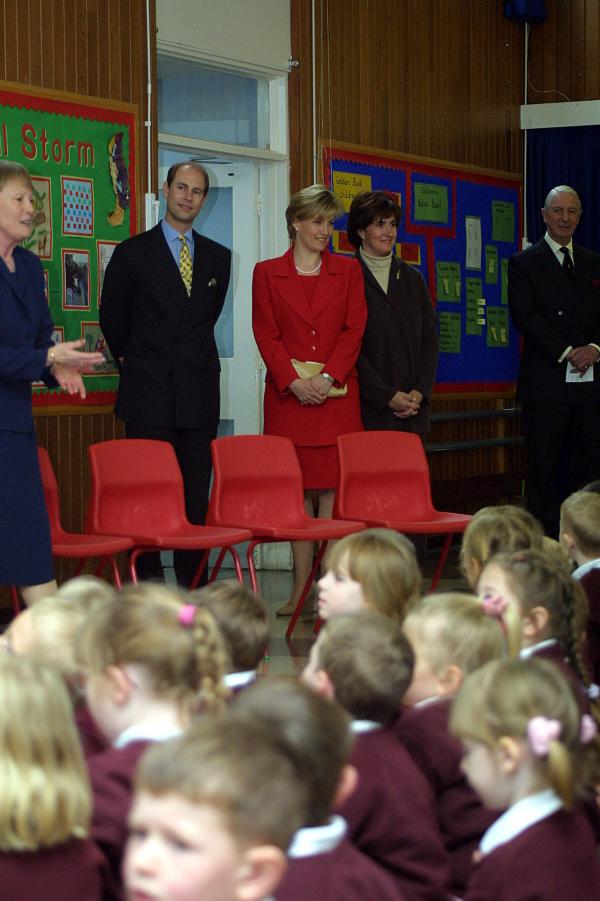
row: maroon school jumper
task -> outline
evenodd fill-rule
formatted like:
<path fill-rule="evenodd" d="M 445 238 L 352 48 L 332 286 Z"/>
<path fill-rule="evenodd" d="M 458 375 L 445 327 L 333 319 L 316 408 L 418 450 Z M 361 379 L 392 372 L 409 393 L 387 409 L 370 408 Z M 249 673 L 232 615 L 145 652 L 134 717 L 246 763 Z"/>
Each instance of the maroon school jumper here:
<path fill-rule="evenodd" d="M 587 818 L 579 811 L 559 810 L 483 856 L 480 863 L 475 866 L 468 884 L 465 901 L 551 901 L 597 901 L 600 897 L 600 865 L 597 848 Z"/>
<path fill-rule="evenodd" d="M 452 699 L 440 698 L 409 708 L 403 708 L 393 726 L 393 730 L 427 779 L 433 791 L 439 825 L 443 842 L 449 855 L 452 874 L 452 892 L 460 897 L 463 893 L 472 867 L 472 855 L 477 848 L 482 835 L 498 817 L 498 813 L 488 810 L 471 787 L 460 767 L 463 751 L 461 742 L 449 732 L 449 718 Z"/>
<path fill-rule="evenodd" d="M 358 848 L 392 875 L 400 891 L 408 901 L 438 901 L 449 897 L 450 869 L 447 854 L 443 846 L 436 818 L 433 794 L 425 778 L 392 731 L 377 724 L 371 731 L 358 731 L 354 722 L 355 741 L 349 763 L 356 767 L 359 778 L 356 790 L 338 811 L 348 822 L 350 839 Z"/>
<path fill-rule="evenodd" d="M 275 893 L 275 901 L 306 901 L 311 898 L 320 901 L 405 901 L 403 896 L 390 876 L 351 844 L 345 837 L 345 825 L 341 817 L 334 817 L 340 827 L 337 836 L 327 843 L 314 843 L 315 847 L 311 848 L 313 834 L 320 834 L 320 828 L 306 828 L 299 831 L 290 848 L 286 873 Z M 295 856 L 293 844 L 300 836 L 306 847 L 302 856 Z"/>
<path fill-rule="evenodd" d="M 556 665 L 572 687 L 581 704 L 582 713 L 591 713 L 590 706 L 586 688 L 581 681 L 578 674 L 568 661 L 564 650 L 555 638 L 521 650 L 520 657 L 525 660 L 535 657 L 546 660 Z"/>
<path fill-rule="evenodd" d="M 137 765 L 143 753 L 151 742 L 147 740 L 139 740 L 130 743 L 121 748 L 112 747 L 103 753 L 89 759 L 88 764 L 93 796 L 93 812 L 91 830 L 91 836 L 103 852 L 110 866 L 112 880 L 111 887 L 107 890 L 106 899 L 114 899 L 118 901 L 123 897 L 121 874 L 122 857 L 127 836 L 127 821 L 133 793 L 133 779 Z"/>
<path fill-rule="evenodd" d="M 76 707 L 74 711 L 74 716 L 75 722 L 79 735 L 83 752 L 86 760 L 98 754 L 106 751 L 109 747 L 107 742 L 95 722 L 87 705 L 83 704 Z"/>
<path fill-rule="evenodd" d="M 102 897 L 102 886 L 106 871 L 106 863 L 101 854 L 92 842 L 87 840 L 72 839 L 63 844 L 33 852 L 0 852 L 0 901 L 68 901 L 99 901 Z"/>
<path fill-rule="evenodd" d="M 600 567 L 596 566 L 586 571 L 579 580 L 587 595 L 589 606 L 589 614 L 587 626 L 587 649 L 593 682 L 600 684 Z"/>

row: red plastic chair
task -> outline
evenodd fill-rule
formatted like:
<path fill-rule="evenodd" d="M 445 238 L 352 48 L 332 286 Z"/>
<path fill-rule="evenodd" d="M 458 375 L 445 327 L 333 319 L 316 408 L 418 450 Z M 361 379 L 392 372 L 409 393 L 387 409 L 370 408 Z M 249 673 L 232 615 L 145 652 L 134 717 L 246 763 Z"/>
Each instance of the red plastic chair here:
<path fill-rule="evenodd" d="M 75 576 L 80 574 L 86 561 L 90 558 L 99 558 L 96 575 L 100 575 L 107 564 L 111 565 L 115 586 L 120 589 L 121 581 L 115 555 L 133 547 L 133 542 L 128 538 L 111 533 L 100 536 L 96 534 L 66 532 L 63 528 L 60 519 L 60 508 L 58 486 L 54 471 L 48 453 L 44 448 L 38 447 L 38 457 L 46 504 L 50 525 L 53 556 L 57 558 L 68 558 L 80 560 L 75 571 Z"/>
<path fill-rule="evenodd" d="M 242 435 L 215 439 L 211 446 L 214 476 L 207 521 L 214 525 L 243 527 L 251 530 L 252 538 L 247 550 L 248 567 L 253 589 L 258 590 L 253 552 L 257 545 L 264 543 L 304 540 L 321 542 L 312 568 L 286 632 L 286 637 L 291 638 L 329 541 L 366 528 L 362 521 L 349 521 L 309 517 L 305 511 L 301 471 L 293 444 L 288 438 L 268 435 Z"/>
<path fill-rule="evenodd" d="M 173 447 L 166 442 L 142 439 L 120 439 L 91 445 L 88 450 L 91 465 L 92 487 L 87 517 L 87 529 L 95 534 L 119 534 L 130 538 L 135 547 L 130 556 L 130 574 L 133 582 L 137 582 L 136 560 L 140 554 L 158 550 L 200 550 L 204 552 L 190 588 L 198 584 L 212 548 L 222 548 L 231 552 L 238 580 L 243 581 L 240 560 L 234 545 L 249 540 L 251 533 L 243 528 L 220 528 L 191 524 L 186 516 L 182 476 Z M 224 556 L 222 552 L 211 576 L 211 581 L 215 579 Z"/>
<path fill-rule="evenodd" d="M 343 518 L 360 517 L 370 526 L 385 527 L 406 533 L 446 535 L 431 585 L 431 590 L 435 589 L 443 571 L 453 535 L 464 531 L 471 518 L 469 515 L 436 510 L 432 504 L 429 468 L 420 438 L 415 434 L 391 431 L 366 431 L 339 436 L 337 440 L 340 466 L 340 480 L 336 495 L 334 514 Z"/>

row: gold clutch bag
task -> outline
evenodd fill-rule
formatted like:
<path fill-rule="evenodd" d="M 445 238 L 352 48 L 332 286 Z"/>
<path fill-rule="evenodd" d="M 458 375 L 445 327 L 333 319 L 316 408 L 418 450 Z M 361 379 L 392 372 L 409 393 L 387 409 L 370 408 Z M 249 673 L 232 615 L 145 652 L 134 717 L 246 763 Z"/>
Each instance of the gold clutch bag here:
<path fill-rule="evenodd" d="M 309 378 L 322 372 L 325 364 L 313 361 L 299 361 L 292 358 L 291 362 L 297 374 L 301 378 Z M 332 386 L 327 397 L 333 398 L 346 396 L 348 390 L 347 383 L 340 387 Z"/>

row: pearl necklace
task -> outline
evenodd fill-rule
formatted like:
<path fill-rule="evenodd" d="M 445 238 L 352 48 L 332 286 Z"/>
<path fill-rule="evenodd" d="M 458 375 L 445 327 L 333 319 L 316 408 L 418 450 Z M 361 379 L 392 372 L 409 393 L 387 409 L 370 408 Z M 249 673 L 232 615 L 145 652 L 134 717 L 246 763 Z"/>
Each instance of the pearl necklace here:
<path fill-rule="evenodd" d="M 322 260 L 320 260 L 318 264 L 314 269 L 308 270 L 303 270 L 295 263 L 295 267 L 298 274 L 307 275 L 313 275 L 317 273 L 320 269 L 322 264 Z"/>

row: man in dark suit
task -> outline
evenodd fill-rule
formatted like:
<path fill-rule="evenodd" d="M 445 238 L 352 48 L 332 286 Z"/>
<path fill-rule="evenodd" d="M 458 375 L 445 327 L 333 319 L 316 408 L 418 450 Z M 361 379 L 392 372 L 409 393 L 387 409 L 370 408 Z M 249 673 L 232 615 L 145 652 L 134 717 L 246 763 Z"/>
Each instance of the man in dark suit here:
<path fill-rule="evenodd" d="M 577 193 L 565 184 L 551 189 L 541 213 L 548 230 L 542 240 L 509 259 L 508 290 L 510 310 L 514 324 L 524 337 L 516 397 L 522 403 L 522 418 L 527 451 L 527 501 L 529 510 L 540 519 L 548 535 L 558 538 L 560 502 L 577 487 L 600 476 L 600 365 L 596 365 L 600 357 L 600 255 L 573 244 L 572 237 L 581 217 L 581 204 Z"/>
<path fill-rule="evenodd" d="M 126 437 L 164 440 L 173 445 L 183 474 L 187 515 L 192 523 L 205 522 L 211 470 L 210 441 L 216 436 L 220 406 L 220 363 L 213 330 L 223 307 L 230 277 L 231 251 L 194 231 L 191 225 L 204 204 L 209 186 L 208 174 L 202 165 L 191 162 L 171 166 L 163 190 L 167 208 L 164 219 L 153 229 L 129 239 L 116 247 L 106 271 L 100 310 L 100 326 L 121 373 L 115 415 L 125 421 Z M 189 585 L 199 556 L 194 552 L 175 552 L 175 568 L 179 584 Z M 161 575 L 158 554 L 140 558 L 143 579 Z"/>

